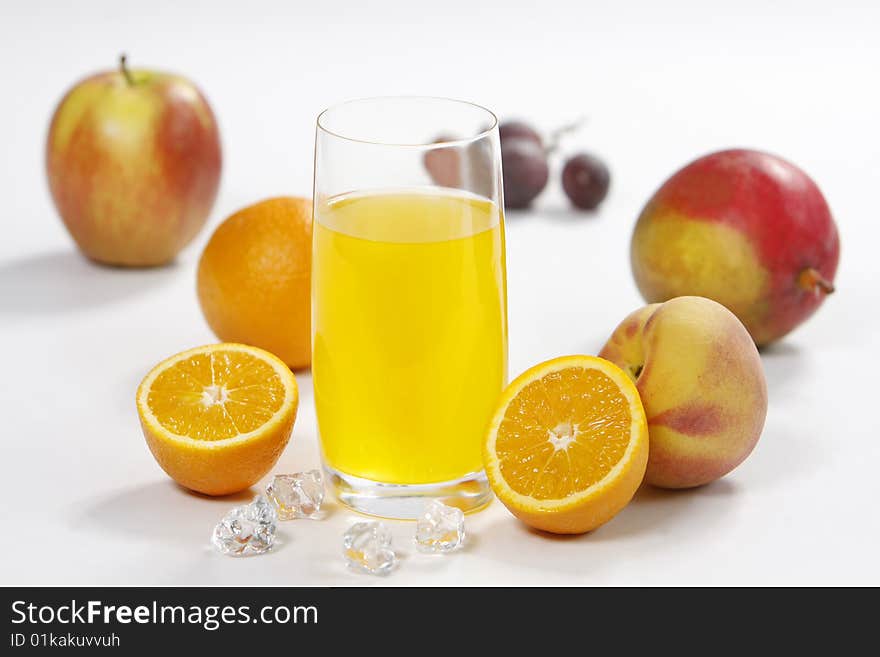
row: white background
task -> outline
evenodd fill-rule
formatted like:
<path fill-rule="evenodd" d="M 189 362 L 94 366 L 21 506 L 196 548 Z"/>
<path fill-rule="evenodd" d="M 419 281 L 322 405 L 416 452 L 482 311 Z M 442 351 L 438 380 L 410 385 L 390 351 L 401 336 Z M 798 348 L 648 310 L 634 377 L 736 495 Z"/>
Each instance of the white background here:
<path fill-rule="evenodd" d="M 0 584 L 286 584 L 299 585 L 588 584 L 880 584 L 880 515 L 877 510 L 880 448 L 877 395 L 880 156 L 879 4 L 871 2 L 513 2 L 278 2 L 4 2 L 0 8 L 0 168 L 0 477 L 3 530 Z M 472 538 L 466 551 L 443 559 L 417 555 L 410 545 L 412 524 L 392 523 L 402 560 L 399 570 L 384 580 L 347 572 L 340 556 L 341 535 L 356 516 L 332 505 L 325 521 L 284 523 L 279 550 L 267 556 L 235 560 L 210 552 L 210 528 L 229 507 L 251 496 L 209 500 L 180 490 L 157 468 L 140 434 L 134 404 L 135 387 L 152 364 L 181 349 L 213 341 L 195 300 L 193 267 L 210 232 L 228 213 L 271 194 L 310 195 L 314 118 L 321 108 L 347 98 L 383 94 L 445 95 L 477 101 L 505 117 L 525 117 L 546 130 L 584 113 L 590 122 L 568 147 L 588 147 L 608 159 L 614 188 L 598 215 L 570 213 L 554 179 L 533 212 L 508 216 L 511 374 L 554 355 L 597 351 L 620 318 L 642 303 L 630 276 L 627 247 L 633 223 L 646 198 L 672 171 L 703 152 L 733 145 L 776 151 L 806 169 L 821 186 L 838 220 L 843 246 L 836 293 L 807 324 L 763 355 L 771 401 L 764 435 L 752 456 L 728 478 L 690 493 L 645 489 L 617 518 L 590 535 L 555 539 L 528 531 L 498 503 L 466 520 Z M 221 192 L 208 226 L 172 267 L 149 271 L 117 271 L 95 267 L 78 256 L 48 197 L 42 166 L 45 134 L 53 106 L 73 81 L 97 69 L 112 68 L 123 49 L 135 65 L 176 71 L 192 77 L 209 96 L 221 124 L 225 159 Z M 318 466 L 311 379 L 298 373 L 303 400 L 291 444 L 276 467 L 281 472 Z"/>

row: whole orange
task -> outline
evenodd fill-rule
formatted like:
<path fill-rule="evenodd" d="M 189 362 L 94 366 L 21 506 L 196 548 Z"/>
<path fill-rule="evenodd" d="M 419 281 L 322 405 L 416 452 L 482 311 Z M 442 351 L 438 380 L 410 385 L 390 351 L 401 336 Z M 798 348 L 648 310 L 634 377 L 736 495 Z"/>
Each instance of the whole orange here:
<path fill-rule="evenodd" d="M 197 276 L 198 296 L 206 321 L 221 341 L 249 344 L 270 351 L 295 370 L 310 365 L 310 291 L 312 203 L 308 198 L 279 197 L 265 200 L 245 208 L 228 217 L 214 232 L 200 259 Z"/>

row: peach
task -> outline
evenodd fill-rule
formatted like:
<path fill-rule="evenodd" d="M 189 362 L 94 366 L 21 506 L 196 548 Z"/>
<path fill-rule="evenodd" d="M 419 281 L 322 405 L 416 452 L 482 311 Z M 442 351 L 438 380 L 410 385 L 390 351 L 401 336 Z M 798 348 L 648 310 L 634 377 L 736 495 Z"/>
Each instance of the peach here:
<path fill-rule="evenodd" d="M 666 488 L 689 488 L 709 483 L 732 471 L 751 453 L 761 434 L 767 410 L 767 389 L 761 361 L 754 342 L 741 322 L 721 304 L 703 297 L 677 297 L 661 304 L 651 304 L 632 313 L 620 323 L 598 355 L 613 362 L 634 377 L 647 416 L 649 433 L 649 459 L 645 479 L 650 484 Z"/>

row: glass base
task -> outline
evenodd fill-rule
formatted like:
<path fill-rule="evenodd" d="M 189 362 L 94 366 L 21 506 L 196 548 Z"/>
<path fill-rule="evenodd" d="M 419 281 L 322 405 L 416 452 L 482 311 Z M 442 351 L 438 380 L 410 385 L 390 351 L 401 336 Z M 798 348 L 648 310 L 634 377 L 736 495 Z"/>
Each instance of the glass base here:
<path fill-rule="evenodd" d="M 491 501 L 492 493 L 485 474 L 482 470 L 451 481 L 426 484 L 388 484 L 353 476 L 333 469 L 324 463 L 324 472 L 338 500 L 343 504 L 360 513 L 394 519 L 416 519 L 421 515 L 428 500 L 437 499 L 448 505 L 462 509 L 466 513 L 480 509 Z"/>

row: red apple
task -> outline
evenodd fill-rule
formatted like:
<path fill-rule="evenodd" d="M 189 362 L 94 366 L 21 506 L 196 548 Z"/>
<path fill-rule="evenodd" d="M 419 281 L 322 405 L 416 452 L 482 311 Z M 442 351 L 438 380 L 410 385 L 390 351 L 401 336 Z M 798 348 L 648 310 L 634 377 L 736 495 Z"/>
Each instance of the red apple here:
<path fill-rule="evenodd" d="M 102 263 L 125 266 L 151 266 L 169 262 L 198 232 L 208 218 L 218 190 L 221 167 L 221 148 L 217 122 L 207 101 L 194 84 L 181 76 L 127 68 L 124 55 L 119 70 L 96 74 L 78 83 L 63 97 L 52 118 L 46 145 L 46 166 L 50 190 L 57 209 L 74 240 L 86 256 Z"/>
<path fill-rule="evenodd" d="M 739 149 L 717 152 L 695 160 L 668 179 L 647 203 L 636 225 L 631 244 L 632 267 L 637 286 L 648 303 L 663 302 L 675 297 L 689 295 L 708 297 L 726 306 L 742 321 L 758 346 L 777 340 L 809 317 L 832 290 L 839 257 L 839 241 L 837 228 L 821 191 L 806 173 L 786 160 L 763 152 Z"/>

